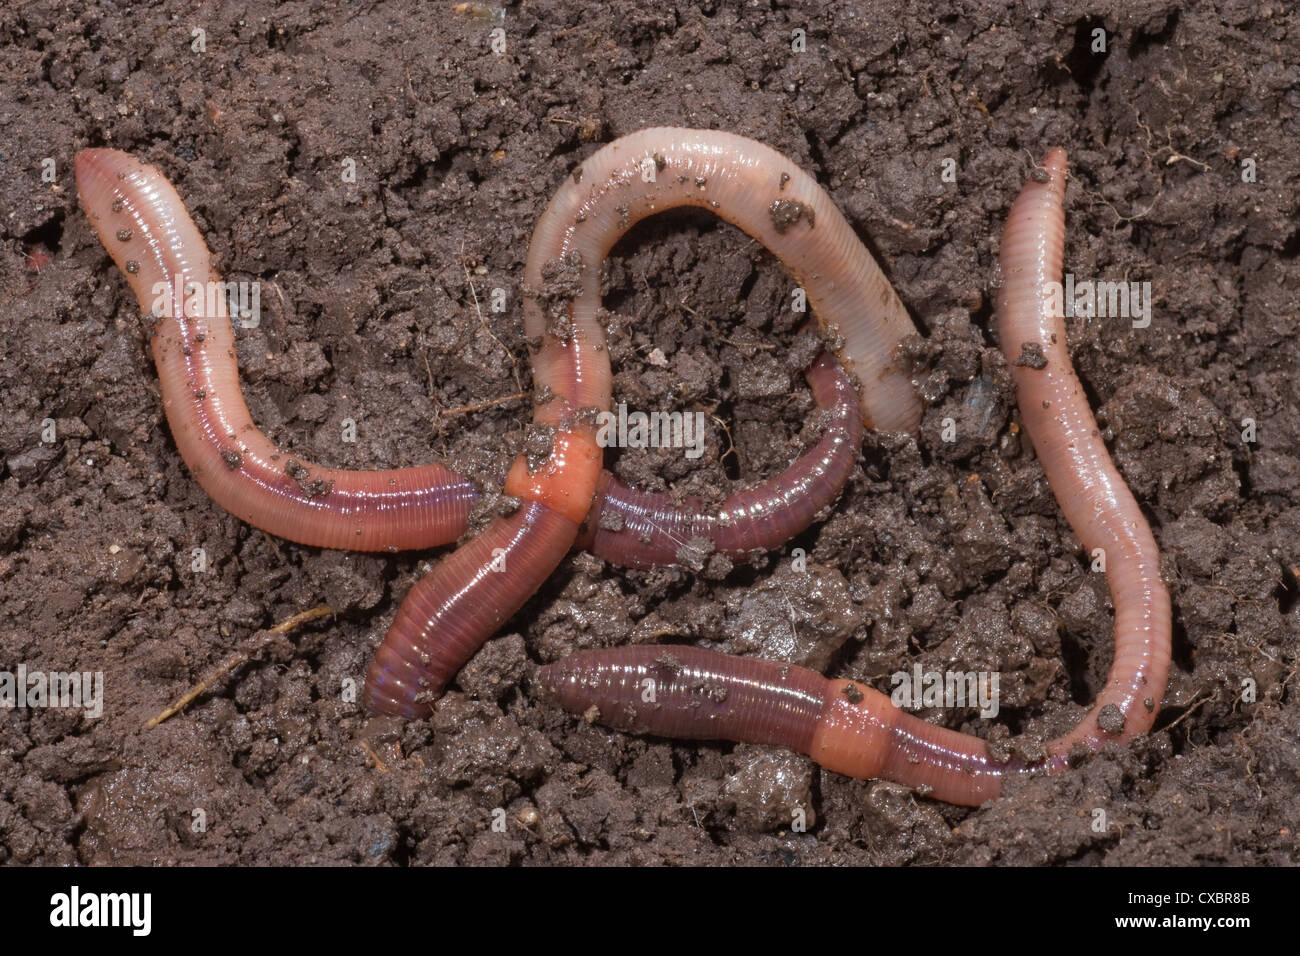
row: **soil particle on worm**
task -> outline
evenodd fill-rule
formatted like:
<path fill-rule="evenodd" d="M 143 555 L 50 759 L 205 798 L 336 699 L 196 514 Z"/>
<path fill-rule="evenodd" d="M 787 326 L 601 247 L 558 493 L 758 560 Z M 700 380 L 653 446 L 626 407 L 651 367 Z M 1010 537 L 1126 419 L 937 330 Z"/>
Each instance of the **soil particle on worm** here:
<path fill-rule="evenodd" d="M 1102 707 L 1097 716 L 1097 726 L 1106 733 L 1117 734 L 1123 730 L 1125 722 L 1122 712 L 1118 706 L 1112 703 Z"/>
<path fill-rule="evenodd" d="M 573 337 L 574 330 L 568 306 L 582 291 L 582 276 L 586 267 L 579 252 L 574 250 L 561 258 L 548 261 L 542 266 L 543 289 L 533 291 L 539 307 L 547 318 L 546 332 L 560 341 L 566 342 Z"/>
<path fill-rule="evenodd" d="M 773 228 L 780 234 L 784 235 L 791 226 L 802 219 L 807 221 L 809 228 L 815 227 L 815 213 L 812 208 L 796 200 L 784 199 L 777 199 L 772 202 L 769 208 L 769 212 Z"/>
<path fill-rule="evenodd" d="M 1020 354 L 1012 364 L 1018 367 L 1025 367 L 1037 370 L 1041 370 L 1047 366 L 1048 362 L 1041 344 L 1037 342 L 1026 342 L 1022 344 Z"/>
<path fill-rule="evenodd" d="M 631 2 L 506 7 L 513 56 L 488 52 L 485 23 L 454 11 L 429 30 L 423 10 L 389 1 L 354 11 L 278 6 L 273 22 L 216 14 L 222 40 L 195 58 L 171 0 L 126 16 L 95 0 L 0 14 L 5 137 L 0 256 L 0 658 L 33 668 L 104 673 L 104 712 L 16 709 L 0 720 L 0 863 L 275 864 L 1272 864 L 1293 863 L 1300 806 L 1300 712 L 1294 689 L 1300 621 L 1300 453 L 1294 212 L 1300 191 L 1293 82 L 1275 52 L 1300 30 L 1300 13 L 1277 6 L 1095 0 L 1056 16 L 989 3 L 683 7 L 666 20 Z M 813 174 L 878 256 L 921 331 L 903 356 L 928 407 L 918 437 L 868 434 L 859 468 L 825 520 L 757 563 L 632 573 L 575 555 L 467 666 L 429 722 L 371 722 L 349 697 L 397 605 L 436 553 L 343 556 L 275 541 L 214 507 L 176 457 L 135 303 L 77 208 L 70 160 L 86 144 L 122 147 L 161 167 L 198 218 L 225 279 L 261 282 L 261 321 L 235 335 L 252 418 L 292 457 L 348 468 L 401 467 L 443 458 L 492 495 L 529 418 L 528 346 L 519 316 L 527 238 L 552 192 L 603 141 L 657 123 L 726 129 L 761 139 Z M 1173 681 L 1154 734 L 1085 759 L 1068 775 L 1014 780 L 1001 800 L 977 811 L 946 807 L 885 782 L 850 780 L 773 749 L 638 738 L 575 720 L 530 694 L 528 668 L 581 648 L 676 640 L 797 662 L 889 692 L 891 674 L 912 669 L 998 672 L 1002 711 L 991 721 L 968 707 L 921 714 L 1025 757 L 1077 721 L 1106 678 L 1114 626 L 1104 579 L 1084 560 L 1016 423 L 1009 372 L 991 333 L 997 241 L 1006 209 L 1046 146 L 1071 148 L 1066 267 L 1080 278 L 1152 282 L 1151 325 L 1111 317 L 1068 322 L 1068 346 L 1121 472 L 1152 518 L 1176 615 Z M 790 309 L 795 280 L 751 240 L 701 210 L 638 223 L 602 271 L 617 402 L 706 413 L 705 454 L 625 448 L 606 464 L 635 485 L 715 502 L 736 482 L 775 475 L 804 445 L 812 398 L 785 356 L 806 316 Z M 140 728 L 220 661 L 255 646 L 265 649 L 156 729 Z M 542 300 L 557 336 L 586 263 L 554 272 Z M 267 645 L 267 627 L 326 600 L 341 612 Z M 1078 807 L 1107 806 L 1111 828 L 1096 834 Z M 808 53 L 789 55 L 792 27 L 809 29 Z M 339 157 L 357 158 L 356 182 L 340 181 Z M 1107 28 L 1107 53 L 1091 52 L 1093 25 Z M 58 182 L 41 182 L 42 157 L 55 157 Z M 794 808 L 806 809 L 807 833 L 791 834 Z M 357 442 L 339 440 L 344 417 L 357 422 Z M 521 824 L 492 829 L 495 809 Z"/>
<path fill-rule="evenodd" d="M 549 459 L 554 446 L 555 432 L 554 426 L 530 423 L 525 429 L 523 451 L 529 473 L 533 474 L 540 470 Z"/>

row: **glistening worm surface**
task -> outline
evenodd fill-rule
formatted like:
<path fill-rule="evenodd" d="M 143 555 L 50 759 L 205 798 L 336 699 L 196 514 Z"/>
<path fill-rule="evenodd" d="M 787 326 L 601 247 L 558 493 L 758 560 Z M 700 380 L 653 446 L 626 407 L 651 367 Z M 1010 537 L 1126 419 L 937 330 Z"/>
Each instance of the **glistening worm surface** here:
<path fill-rule="evenodd" d="M 721 739 L 785 747 L 806 754 L 828 769 L 862 779 L 881 777 L 912 786 L 929 796 L 955 804 L 976 805 L 999 795 L 1004 774 L 1024 768 L 1020 762 L 1001 763 L 992 758 L 982 740 L 926 722 L 895 707 L 887 695 L 854 680 L 830 680 L 814 671 L 782 662 L 744 658 L 688 646 L 639 646 L 580 652 L 539 669 L 538 684 L 570 712 L 595 714 L 599 722 L 624 730 L 685 739 Z"/>
<path fill-rule="evenodd" d="M 1085 549 L 1104 548 L 1115 613 L 1115 655 L 1108 681 L 1087 715 L 1073 731 L 1047 744 L 1047 770 L 1064 770 L 1073 747 L 1095 749 L 1109 741 L 1122 742 L 1151 728 L 1163 697 L 1170 664 L 1171 619 L 1168 593 L 1160 578 L 1158 548 L 1139 507 L 1111 461 L 1068 355 L 1064 319 L 1054 307 L 1050 284 L 1062 278 L 1066 153 L 1054 148 L 1045 158 L 1046 182 L 1028 181 L 1008 214 L 999 257 L 1004 280 L 997 301 L 999 344 L 1012 364 L 1021 415 L 1060 506 Z M 808 754 L 825 767 L 857 778 L 885 777 L 954 804 L 976 805 L 1000 795 L 1005 776 L 1028 769 L 1020 760 L 997 762 L 982 739 L 932 725 L 899 710 L 883 693 L 852 681 L 829 680 L 803 668 L 683 647 L 636 647 L 579 653 L 541 669 L 538 682 L 572 712 L 587 713 L 594 707 L 600 721 L 622 728 L 673 737 L 716 738 L 780 745 Z M 645 703 L 646 680 L 653 683 L 654 703 Z"/>
<path fill-rule="evenodd" d="M 1058 768 L 1076 743 L 1094 750 L 1107 741 L 1124 741 L 1151 728 L 1164 694 L 1170 666 L 1172 626 L 1169 593 L 1161 578 L 1158 546 L 1138 504 L 1111 459 L 1068 353 L 1064 318 L 1055 307 L 1050 287 L 1062 279 L 1065 231 L 1066 152 L 1057 147 L 1044 158 L 1047 182 L 1028 181 L 1008 214 L 999 254 L 1003 280 L 996 303 L 1000 344 L 1011 365 L 1021 417 L 1061 509 L 1086 552 L 1101 549 L 1106 557 L 1107 579 L 1115 612 L 1115 653 L 1108 679 L 1088 715 L 1072 732 L 1048 747 Z"/>
<path fill-rule="evenodd" d="M 819 406 L 830 415 L 821 440 L 784 473 L 728 499 L 709 516 L 626 487 L 600 468 L 588 412 L 609 407 L 609 365 L 596 315 L 598 265 L 618 237 L 640 218 L 682 204 L 712 209 L 764 242 L 800 277 L 821 320 L 844 341 L 838 355 L 861 379 L 861 405 L 883 427 L 914 430 L 920 409 L 905 379 L 889 367 L 893 348 L 914 327 L 873 261 L 816 182 L 773 150 L 741 137 L 705 131 L 662 129 L 633 134 L 600 150 L 563 186 L 538 224 L 525 277 L 534 290 L 543 290 L 546 270 L 571 270 L 581 276 L 582 292 L 571 302 L 546 296 L 526 302 L 526 329 L 542 344 L 534 364 L 534 382 L 552 396 L 537 408 L 537 423 L 553 430 L 553 455 L 536 474 L 518 459 L 506 480 L 506 490 L 526 503 L 436 568 L 404 602 L 367 681 L 367 699 L 374 710 L 421 715 L 464 661 L 540 585 L 571 543 L 598 481 L 597 507 L 583 541 L 614 563 L 642 566 L 673 561 L 680 546 L 698 537 L 727 554 L 774 547 L 801 530 L 834 498 L 853 467 L 863 415 L 843 370 L 822 356 L 806 372 Z M 206 246 L 172 186 L 156 170 L 117 150 L 85 150 L 77 158 L 78 189 L 88 216 L 146 313 L 162 302 L 150 336 L 170 426 L 186 464 L 217 503 L 263 530 L 307 544 L 370 550 L 428 547 L 461 535 L 475 491 L 469 482 L 438 464 L 378 473 L 319 468 L 282 452 L 253 425 L 238 387 L 233 335 L 223 295 L 189 295 L 217 281 Z M 620 517 L 624 531 L 612 531 L 598 519 L 603 512 Z"/>

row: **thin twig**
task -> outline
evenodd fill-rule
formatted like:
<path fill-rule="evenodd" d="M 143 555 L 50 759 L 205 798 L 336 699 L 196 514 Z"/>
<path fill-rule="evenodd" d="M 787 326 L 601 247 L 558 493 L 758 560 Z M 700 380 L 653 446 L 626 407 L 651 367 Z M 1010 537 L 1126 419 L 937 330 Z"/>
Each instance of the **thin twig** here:
<path fill-rule="evenodd" d="M 366 741 L 362 740 L 359 745 L 373 761 L 378 771 L 382 773 L 389 773 L 389 768 L 369 745 Z"/>
<path fill-rule="evenodd" d="M 219 664 L 183 695 L 144 725 L 145 730 L 151 729 L 178 713 L 194 700 L 238 667 L 250 660 L 264 648 L 266 642 L 263 638 L 247 649 L 235 652 Z M 269 629 L 263 634 L 281 634 L 288 633 L 304 623 L 334 613 L 330 606 L 323 604 L 294 615 Z"/>
<path fill-rule="evenodd" d="M 1206 703 L 1217 697 L 1217 691 L 1207 696 L 1200 699 L 1193 704 L 1166 727 L 1163 729 L 1167 731 L 1171 730 Z"/>
<path fill-rule="evenodd" d="M 453 417 L 520 400 L 529 397 L 527 392 L 521 391 L 516 393 L 482 402 L 439 411 L 439 416 L 445 418 Z"/>
<path fill-rule="evenodd" d="M 518 363 L 514 355 L 492 331 L 483 315 L 471 275 L 465 260 L 464 251 L 465 244 L 462 240 L 460 259 L 465 278 L 471 294 L 472 300 L 482 328 L 496 343 L 506 355 L 511 363 L 516 384 L 518 389 L 522 390 L 523 386 L 519 371 Z"/>

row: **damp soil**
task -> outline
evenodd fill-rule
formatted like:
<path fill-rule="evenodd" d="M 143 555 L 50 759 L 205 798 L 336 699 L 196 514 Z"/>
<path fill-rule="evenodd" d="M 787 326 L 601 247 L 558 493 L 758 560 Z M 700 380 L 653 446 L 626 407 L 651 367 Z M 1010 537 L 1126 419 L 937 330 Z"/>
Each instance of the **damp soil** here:
<path fill-rule="evenodd" d="M 523 3 L 504 8 L 405 3 L 61 4 L 5 3 L 0 24 L 0 669 L 103 672 L 104 714 L 32 708 L 0 711 L 0 861 L 19 864 L 845 864 L 1278 864 L 1295 862 L 1299 796 L 1300 403 L 1298 399 L 1300 15 L 1280 4 L 1143 2 L 1030 3 Z M 636 573 L 576 553 L 462 672 L 429 721 L 367 719 L 349 697 L 404 594 L 440 554 L 354 555 L 289 545 L 222 513 L 187 474 L 167 429 L 136 306 L 77 206 L 70 159 L 83 146 L 119 146 L 160 167 L 178 187 L 228 280 L 261 282 L 262 324 L 238 333 L 243 385 L 256 422 L 296 456 L 341 467 L 393 467 L 442 458 L 471 475 L 495 475 L 525 439 L 531 388 L 518 308 L 529 232 L 552 192 L 600 143 L 651 124 L 717 127 L 763 140 L 814 173 L 882 263 L 923 334 L 908 350 L 927 409 L 918 438 L 872 432 L 843 497 L 789 547 L 753 562 Z M 885 782 L 849 780 L 773 748 L 635 738 L 592 725 L 534 697 L 534 668 L 580 648 L 673 641 L 795 661 L 889 691 L 891 673 L 920 667 L 999 672 L 1002 712 L 992 721 L 969 709 L 923 711 L 925 717 L 1008 745 L 1070 728 L 1105 679 L 1114 635 L 1106 583 L 1080 551 L 1021 432 L 990 314 L 1001 220 L 1036 159 L 1053 143 L 1071 151 L 1066 268 L 1081 277 L 1152 283 L 1152 322 L 1071 319 L 1068 345 L 1120 469 L 1152 520 L 1174 604 L 1174 670 L 1155 732 L 1058 777 L 1015 781 L 998 803 L 974 810 L 943 806 Z M 755 242 L 704 214 L 670 214 L 640 225 L 614 249 L 605 281 L 618 398 L 632 407 L 706 411 L 710 428 L 704 456 L 629 450 L 609 460 L 628 481 L 703 497 L 782 469 L 816 433 L 811 397 L 787 356 L 796 339 L 791 277 Z M 155 729 L 143 725 L 212 670 L 240 653 L 252 656 Z M 326 601 L 335 613 L 279 635 L 272 626 Z"/>

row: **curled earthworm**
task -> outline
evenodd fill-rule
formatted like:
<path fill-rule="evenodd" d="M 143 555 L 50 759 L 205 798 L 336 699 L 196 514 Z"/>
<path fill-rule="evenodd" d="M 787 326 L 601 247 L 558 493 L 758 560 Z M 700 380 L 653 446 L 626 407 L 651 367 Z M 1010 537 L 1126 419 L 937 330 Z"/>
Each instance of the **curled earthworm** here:
<path fill-rule="evenodd" d="M 879 427 L 913 431 L 921 414 L 906 377 L 891 367 L 893 349 L 914 326 L 877 266 L 816 182 L 769 147 L 728 133 L 657 128 L 626 136 L 591 156 L 552 200 L 536 229 L 526 265 L 525 332 L 535 341 L 534 384 L 548 399 L 535 405 L 535 423 L 551 440 L 551 454 L 539 465 L 519 456 L 505 478 L 505 490 L 523 505 L 440 563 L 405 599 L 367 676 L 366 700 L 372 710 L 414 716 L 425 713 L 458 668 L 539 586 L 574 542 L 598 487 L 602 514 L 621 516 L 629 535 L 592 521 L 593 548 L 616 563 L 643 565 L 676 559 L 673 537 L 683 531 L 727 553 L 772 546 L 801 530 L 834 496 L 852 468 L 864 410 Z M 697 519 L 690 503 L 676 510 L 658 496 L 635 493 L 601 470 L 590 413 L 609 408 L 610 371 L 599 320 L 599 265 L 618 237 L 643 217 L 684 204 L 712 209 L 765 244 L 799 277 L 820 320 L 840 344 L 836 355 L 862 383 L 861 412 L 843 371 L 821 357 L 805 373 L 831 421 L 821 441 L 781 476 L 724 502 L 717 515 Z M 440 465 L 378 472 L 343 471 L 307 464 L 283 453 L 253 425 L 238 387 L 233 335 L 224 294 L 210 295 L 215 277 L 207 250 L 175 191 L 158 171 L 117 150 L 93 149 L 77 156 L 78 189 L 89 218 L 154 324 L 151 342 L 170 426 L 186 463 L 212 498 L 233 514 L 267 531 L 306 544 L 364 550 L 419 548 L 454 540 L 463 530 L 476 491 L 468 481 Z M 578 294 L 547 292 L 554 279 L 577 281 Z"/>
<path fill-rule="evenodd" d="M 1138 505 L 1112 463 L 1068 355 L 1064 319 L 1053 303 L 1052 284 L 1060 281 L 1064 243 L 1065 151 L 1053 148 L 1045 157 L 1046 181 L 1029 180 L 1008 213 L 999 257 L 1003 280 L 997 301 L 999 343 L 1012 365 L 1021 417 L 1062 510 L 1085 550 L 1103 549 L 1116 618 L 1114 661 L 1107 681 L 1089 712 L 1072 731 L 1046 744 L 1046 770 L 1063 771 L 1075 749 L 1095 750 L 1108 742 L 1123 742 L 1151 728 L 1163 697 L 1170 664 L 1170 602 L 1160 575 L 1158 548 Z M 830 680 L 803 668 L 676 646 L 655 648 L 633 647 L 579 653 L 541 668 L 537 682 L 567 709 L 618 727 L 672 737 L 715 738 L 774 744 L 804 752 L 829 769 L 860 778 L 882 777 L 917 788 L 943 801 L 973 806 L 1000 795 L 1005 777 L 1034 768 L 1020 759 L 996 760 L 983 739 L 929 724 L 896 708 L 887 696 L 853 681 Z"/>

